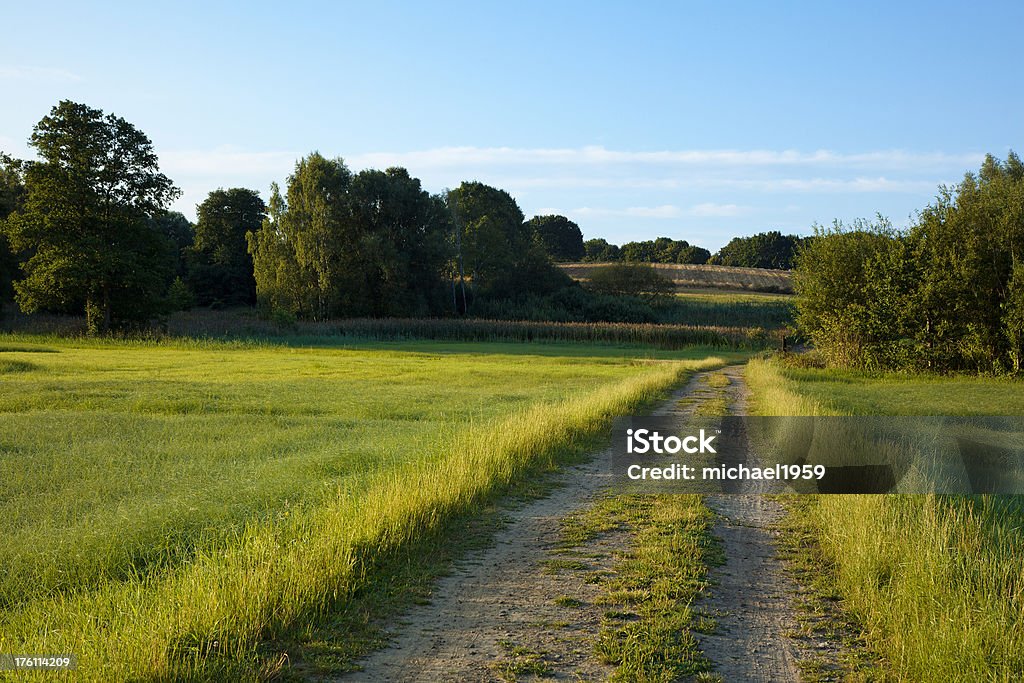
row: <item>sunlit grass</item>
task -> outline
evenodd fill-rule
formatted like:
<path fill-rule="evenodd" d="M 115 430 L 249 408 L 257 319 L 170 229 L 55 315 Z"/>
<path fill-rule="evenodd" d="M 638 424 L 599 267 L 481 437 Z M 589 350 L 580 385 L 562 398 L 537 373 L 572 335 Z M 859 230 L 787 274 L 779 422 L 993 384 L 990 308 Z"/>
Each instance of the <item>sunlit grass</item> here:
<path fill-rule="evenodd" d="M 69 652 L 80 656 L 80 679 L 213 678 L 252 679 L 268 673 L 257 646 L 327 612 L 360 586 L 360 566 L 467 511 L 516 480 L 556 466 L 560 459 L 590 447 L 616 414 L 628 413 L 676 383 L 690 370 L 722 365 L 721 358 L 635 361 L 623 354 L 559 345 L 557 354 L 508 352 L 486 345 L 408 344 L 383 348 L 303 348 L 255 344 L 102 342 L 49 340 L 45 344 L 59 353 L 4 352 L 3 360 L 31 362 L 33 368 L 4 375 L 0 404 L 0 560 L 6 571 L 0 577 L 0 652 Z M 31 345 L 43 340 L 16 338 L 10 344 Z"/>
<path fill-rule="evenodd" d="M 834 579 L 846 605 L 864 626 L 867 640 L 883 658 L 897 680 L 945 682 L 967 680 L 1014 681 L 1024 677 L 1024 556 L 1021 552 L 1024 511 L 1020 496 L 860 496 L 818 496 L 812 505 L 800 507 L 801 522 L 813 529 L 825 557 L 833 564 Z M 868 375 L 821 370 L 785 368 L 774 362 L 752 361 L 746 373 L 758 413 L 779 415 L 846 414 L 1000 415 L 1024 413 L 1024 394 L 1018 381 L 990 378 Z"/>

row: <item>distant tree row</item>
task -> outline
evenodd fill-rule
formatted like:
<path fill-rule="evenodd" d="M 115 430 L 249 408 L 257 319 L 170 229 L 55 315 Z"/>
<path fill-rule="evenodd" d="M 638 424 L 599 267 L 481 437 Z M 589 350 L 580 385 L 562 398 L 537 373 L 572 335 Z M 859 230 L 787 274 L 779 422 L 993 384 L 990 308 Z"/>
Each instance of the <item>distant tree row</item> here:
<path fill-rule="evenodd" d="M 778 231 L 770 231 L 746 237 L 735 237 L 708 260 L 709 264 L 740 267 L 789 270 L 793 268 L 796 253 L 805 239 L 794 235 L 784 235 Z"/>
<path fill-rule="evenodd" d="M 803 238 L 792 235 L 783 235 L 776 230 L 747 237 L 734 238 L 714 255 L 707 250 L 682 240 L 660 237 L 654 240 L 626 243 L 620 247 L 601 238 L 590 239 L 583 243 L 584 253 L 581 261 L 598 263 L 611 262 L 681 264 L 709 264 L 742 267 L 790 270 L 793 266 L 793 260 Z"/>
<path fill-rule="evenodd" d="M 969 370 L 983 372 L 1021 372 L 1024 361 L 1024 164 L 1012 151 L 1004 163 L 988 155 L 977 174 L 969 173 L 956 187 L 943 187 L 935 202 L 919 213 L 916 223 L 905 231 L 895 231 L 885 219 L 846 227 L 838 223 L 828 229 L 817 229 L 816 235 L 799 253 L 793 280 L 797 294 L 797 324 L 831 365 L 890 369 Z"/>
<path fill-rule="evenodd" d="M 684 240 L 676 240 L 666 237 L 660 237 L 653 240 L 626 243 L 620 247 L 600 238 L 585 241 L 582 262 L 608 262 L 686 264 L 705 264 L 711 256 L 709 250 L 690 244 Z"/>

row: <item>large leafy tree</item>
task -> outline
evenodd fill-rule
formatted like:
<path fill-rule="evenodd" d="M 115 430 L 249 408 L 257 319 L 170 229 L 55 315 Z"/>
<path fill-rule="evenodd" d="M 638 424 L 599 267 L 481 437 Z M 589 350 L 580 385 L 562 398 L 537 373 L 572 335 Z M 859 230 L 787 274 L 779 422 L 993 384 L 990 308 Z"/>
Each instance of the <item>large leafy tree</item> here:
<path fill-rule="evenodd" d="M 23 205 L 25 194 L 22 169 L 23 163 L 3 153 L 0 153 L 0 228 L 2 227 L 7 217 Z M 12 285 L 17 269 L 17 261 L 10 250 L 4 231 L 0 229 L 0 303 L 10 300 L 13 295 L 13 289 Z"/>
<path fill-rule="evenodd" d="M 192 246 L 194 242 L 194 226 L 182 213 L 175 211 L 165 211 L 160 213 L 153 218 L 153 228 L 168 241 L 172 253 L 170 258 L 174 277 L 184 277 L 186 273 L 186 258 L 187 252 Z"/>
<path fill-rule="evenodd" d="M 461 235 L 461 256 L 466 274 L 479 286 L 487 286 L 502 281 L 514 266 L 518 256 L 530 246 L 531 240 L 529 229 L 524 225 L 523 214 L 514 199 L 505 191 L 475 181 L 462 183 L 459 187 L 449 193 L 449 202 Z"/>
<path fill-rule="evenodd" d="M 451 217 L 442 198 L 429 195 L 405 169 L 366 170 L 353 177 L 341 159 L 328 160 L 315 153 L 300 161 L 288 181 L 287 199 L 274 186 L 269 206 L 269 214 L 259 230 L 248 233 L 249 249 L 254 262 L 257 291 L 261 305 L 305 317 L 425 315 L 439 312 L 451 302 L 441 277 L 450 260 Z"/>
<path fill-rule="evenodd" d="M 286 196 L 282 196 L 277 186 L 273 186 L 266 219 L 259 230 L 247 234 L 249 252 L 253 259 L 258 301 L 265 307 L 316 319 L 325 319 L 346 308 L 359 283 L 359 273 L 351 268 L 352 260 L 347 249 L 355 240 L 347 220 L 346 195 L 353 176 L 341 158 L 328 159 L 316 152 L 296 162 L 294 173 L 289 176 Z"/>
<path fill-rule="evenodd" d="M 878 285 L 873 280 L 895 238 L 891 223 L 879 216 L 877 222 L 857 221 L 850 227 L 836 221 L 830 228 L 815 227 L 815 238 L 806 244 L 797 257 L 797 267 L 794 273 L 794 287 L 797 293 L 796 320 L 798 326 L 830 363 L 837 365 L 869 365 L 878 336 L 877 331 L 885 329 L 885 324 L 878 320 L 872 304 L 872 288 Z"/>
<path fill-rule="evenodd" d="M 1004 163 L 988 156 L 977 174 L 970 173 L 955 187 L 943 187 L 935 202 L 920 212 L 916 223 L 903 233 L 895 233 L 887 223 L 850 230 L 821 231 L 800 249 L 795 276 L 799 325 L 831 363 L 889 368 L 919 368 L 942 371 L 971 370 L 982 372 L 1021 371 L 1024 360 L 1024 216 L 1024 164 L 1012 151 Z"/>
<path fill-rule="evenodd" d="M 390 168 L 385 171 L 365 170 L 356 175 L 348 191 L 348 213 L 353 242 L 349 247 L 352 269 L 360 274 L 361 280 L 346 313 L 377 316 L 422 315 L 439 312 L 448 302 L 442 277 L 450 258 L 451 217 L 441 197 L 433 196 L 423 190 L 419 180 L 411 177 L 405 168 Z"/>
<path fill-rule="evenodd" d="M 531 229 L 523 220 L 523 215 L 515 201 L 507 192 L 478 182 L 465 182 L 448 194 L 448 205 L 453 214 L 458 236 L 456 243 L 463 272 L 471 278 L 475 290 L 492 297 L 501 298 L 521 294 L 550 292 L 567 285 L 570 279 L 551 264 L 542 247 L 534 241 Z"/>
<path fill-rule="evenodd" d="M 159 170 L 157 157 L 147 136 L 124 119 L 72 101 L 62 101 L 36 125 L 30 140 L 40 160 L 29 165 L 25 173 L 26 202 L 7 219 L 6 232 L 13 250 L 28 255 L 20 265 L 25 277 L 15 283 L 16 299 L 25 312 L 43 309 L 84 310 L 90 332 L 105 331 L 116 321 L 145 318 L 158 310 L 168 277 L 168 242 L 154 227 L 153 219 L 180 193 Z"/>
<path fill-rule="evenodd" d="M 226 305 L 247 304 L 256 304 L 256 284 L 253 273 L 253 263 L 246 241 L 246 233 L 260 229 L 266 214 L 266 206 L 256 191 L 244 188 L 216 189 L 197 207 L 197 219 L 193 243 L 189 252 L 189 282 L 199 305 L 218 303 Z"/>
<path fill-rule="evenodd" d="M 545 215 L 532 218 L 527 224 L 534 237 L 541 245 L 546 253 L 553 261 L 560 262 L 579 261 L 585 254 L 582 232 L 577 224 L 564 216 L 556 215 Z"/>

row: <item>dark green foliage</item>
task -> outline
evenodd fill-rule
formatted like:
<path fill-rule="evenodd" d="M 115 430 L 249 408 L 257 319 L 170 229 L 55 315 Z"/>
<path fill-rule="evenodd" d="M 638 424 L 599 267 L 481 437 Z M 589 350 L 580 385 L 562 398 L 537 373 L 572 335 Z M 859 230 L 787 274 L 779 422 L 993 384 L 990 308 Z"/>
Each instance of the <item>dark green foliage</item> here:
<path fill-rule="evenodd" d="M 4 222 L 8 216 L 23 205 L 25 196 L 25 189 L 23 179 L 23 163 L 5 154 L 0 151 L 0 311 L 4 302 L 12 300 L 14 292 L 13 284 L 17 271 L 17 260 L 9 247 L 3 226 Z"/>
<path fill-rule="evenodd" d="M 917 222 L 905 234 L 894 233 L 887 224 L 823 231 L 799 252 L 794 282 L 798 295 L 798 324 L 831 364 L 883 368 L 916 368 L 943 371 L 970 370 L 981 372 L 1022 371 L 1022 263 L 1024 259 L 1024 165 L 1012 151 L 1004 163 L 988 156 L 978 175 L 968 174 L 955 188 L 943 188 L 935 203 L 920 213 Z"/>
<path fill-rule="evenodd" d="M 653 303 L 638 297 L 605 295 L 574 286 L 562 289 L 550 295 L 529 295 L 494 301 L 480 301 L 474 309 L 476 316 L 493 319 L 541 321 L 647 323 L 760 328 L 778 330 L 792 324 L 792 308 L 789 302 L 770 299 L 763 301 L 735 301 L 724 297 L 720 300 L 713 298 L 668 297 Z"/>
<path fill-rule="evenodd" d="M 192 246 L 195 238 L 195 229 L 191 222 L 180 212 L 172 211 L 163 211 L 154 217 L 153 221 L 158 232 L 170 241 L 174 253 L 175 269 L 175 274 L 180 276 L 185 274 L 186 265 L 184 256 L 185 250 Z"/>
<path fill-rule="evenodd" d="M 596 292 L 611 295 L 640 297 L 652 301 L 671 295 L 676 289 L 672 280 L 666 277 L 650 266 L 635 264 L 615 264 L 594 269 L 590 275 L 588 287 Z"/>
<path fill-rule="evenodd" d="M 166 299 L 167 309 L 172 312 L 177 311 L 190 310 L 195 304 L 195 298 L 191 289 L 179 275 L 174 279 L 169 287 Z"/>
<path fill-rule="evenodd" d="M 622 246 L 621 251 L 622 257 L 626 262 L 649 263 L 666 263 L 703 264 L 707 262 L 711 255 L 708 250 L 690 244 L 684 240 L 676 240 L 666 237 L 660 237 L 654 240 L 627 243 Z"/>
<path fill-rule="evenodd" d="M 614 262 L 622 260 L 621 250 L 617 245 L 611 244 L 602 238 L 588 239 L 584 244 L 584 254 L 582 261 L 586 262 L 597 263 Z"/>
<path fill-rule="evenodd" d="M 480 301 L 474 307 L 474 314 L 482 318 L 513 320 L 576 322 L 651 323 L 658 322 L 656 313 L 650 302 L 634 297 L 601 294 L 583 289 L 577 283 L 547 295 L 520 295 L 505 299 Z"/>
<path fill-rule="evenodd" d="M 571 279 L 552 265 L 542 246 L 534 240 L 531 226 L 523 222 L 523 215 L 515 201 L 507 192 L 476 182 L 465 182 L 448 194 L 448 204 L 460 234 L 456 244 L 464 273 L 472 282 L 474 291 L 485 297 L 504 298 L 518 294 L 547 293 L 568 285 Z"/>
<path fill-rule="evenodd" d="M 794 235 L 783 235 L 776 230 L 745 237 L 736 237 L 718 251 L 709 262 L 718 265 L 789 270 L 793 267 L 795 255 L 801 243 L 801 238 Z"/>
<path fill-rule="evenodd" d="M 6 221 L 6 232 L 12 250 L 24 256 L 21 267 L 25 277 L 15 283 L 16 298 L 23 311 L 53 310 L 85 312 L 90 332 L 108 330 L 114 323 L 143 319 L 159 311 L 170 275 L 169 242 L 154 226 L 153 221 L 179 193 L 168 178 L 159 172 L 157 159 L 147 136 L 123 119 L 71 101 L 63 101 L 35 126 L 31 141 L 40 159 L 26 167 L 24 178 L 27 195 L 23 207 L 15 211 Z"/>
<path fill-rule="evenodd" d="M 253 274 L 253 263 L 247 247 L 246 234 L 259 229 L 266 215 L 266 206 L 256 191 L 242 188 L 216 189 L 197 208 L 197 222 L 192 243 L 188 251 L 188 281 L 199 305 L 251 305 L 256 303 L 256 284 Z"/>
<path fill-rule="evenodd" d="M 548 256 L 555 262 L 572 262 L 581 260 L 585 254 L 582 232 L 577 224 L 563 216 L 555 215 L 533 217 L 527 224 L 533 233 L 534 239 L 539 242 Z"/>
<path fill-rule="evenodd" d="M 581 261 L 594 263 L 615 262 L 624 261 L 633 263 L 706 264 L 711 255 L 708 250 L 691 244 L 684 240 L 676 240 L 666 237 L 660 237 L 654 240 L 625 243 L 621 248 L 600 238 L 588 240 L 584 244 L 584 255 Z"/>
<path fill-rule="evenodd" d="M 356 286 L 362 300 L 351 304 L 345 315 L 399 316 L 437 314 L 450 307 L 450 292 L 441 276 L 451 256 L 449 241 L 452 230 L 451 219 L 443 199 L 423 191 L 418 179 L 412 178 L 404 168 L 390 168 L 385 171 L 367 170 L 356 175 L 348 191 L 348 212 L 356 242 L 349 247 L 352 266 L 362 279 Z"/>
<path fill-rule="evenodd" d="M 253 258 L 258 297 L 263 307 L 317 320 L 341 316 L 379 316 L 436 314 L 451 308 L 451 293 L 442 276 L 451 259 L 449 240 L 452 230 L 449 213 L 441 198 L 429 195 L 405 169 L 367 170 L 353 177 L 341 159 L 329 160 L 315 153 L 299 161 L 288 183 L 287 202 L 274 185 L 267 217 L 258 231 L 248 233 L 249 249 Z"/>

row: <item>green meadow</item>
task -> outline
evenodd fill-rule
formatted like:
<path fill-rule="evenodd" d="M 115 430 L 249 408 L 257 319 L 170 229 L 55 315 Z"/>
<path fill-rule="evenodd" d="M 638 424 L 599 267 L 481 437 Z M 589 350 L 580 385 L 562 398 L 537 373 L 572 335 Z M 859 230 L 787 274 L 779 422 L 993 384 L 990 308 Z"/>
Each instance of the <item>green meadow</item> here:
<path fill-rule="evenodd" d="M 895 680 L 930 681 L 1017 681 L 1024 678 L 1024 556 L 1021 552 L 1024 509 L 1021 496 L 837 495 L 791 500 L 795 522 L 812 536 L 822 555 L 813 560 L 816 575 L 824 565 L 830 584 L 826 591 L 840 595 L 863 631 L 863 636 Z M 888 374 L 789 367 L 777 361 L 754 360 L 746 367 L 756 412 L 768 415 L 1024 415 L 1024 396 L 1019 381 L 1005 378 Z"/>
<path fill-rule="evenodd" d="M 673 352 L 609 345 L 394 342 L 311 347 L 286 342 L 150 342 L 9 336 L 0 340 L 0 557 L 0 652 L 67 652 L 79 655 L 78 680 L 253 678 L 269 675 L 259 647 L 329 613 L 359 589 L 363 566 L 492 499 L 513 483 L 549 470 L 592 447 L 615 415 L 639 409 L 695 370 L 721 366 L 730 355 L 701 348 Z"/>

